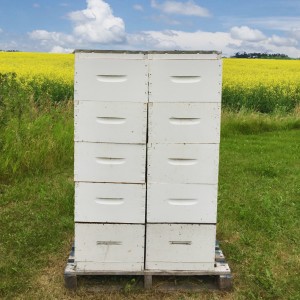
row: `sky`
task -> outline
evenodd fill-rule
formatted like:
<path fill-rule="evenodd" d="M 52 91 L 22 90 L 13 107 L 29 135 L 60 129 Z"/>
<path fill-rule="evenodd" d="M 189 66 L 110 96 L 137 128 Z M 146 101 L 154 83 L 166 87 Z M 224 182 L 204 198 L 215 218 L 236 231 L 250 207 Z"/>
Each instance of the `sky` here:
<path fill-rule="evenodd" d="M 176 50 L 215 50 L 222 51 L 224 56 L 230 56 L 237 52 L 252 52 L 283 53 L 293 57 L 300 58 L 300 0 L 253 0 L 249 1 L 231 0 L 108 0 L 0 0 L 0 49 L 41 52 L 68 53 L 76 49 Z"/>

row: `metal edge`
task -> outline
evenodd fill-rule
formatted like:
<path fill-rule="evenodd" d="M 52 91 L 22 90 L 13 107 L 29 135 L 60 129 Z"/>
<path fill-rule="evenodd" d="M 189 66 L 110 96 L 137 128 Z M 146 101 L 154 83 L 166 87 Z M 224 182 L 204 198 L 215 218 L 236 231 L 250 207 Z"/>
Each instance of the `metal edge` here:
<path fill-rule="evenodd" d="M 139 50 L 94 50 L 80 49 L 76 49 L 72 52 L 75 53 L 112 53 L 123 54 L 121 53 L 128 54 L 214 54 L 221 55 L 222 53 L 221 51 L 213 50 L 187 50 L 189 51 L 179 50 L 160 51 L 152 50 L 147 51 Z"/>

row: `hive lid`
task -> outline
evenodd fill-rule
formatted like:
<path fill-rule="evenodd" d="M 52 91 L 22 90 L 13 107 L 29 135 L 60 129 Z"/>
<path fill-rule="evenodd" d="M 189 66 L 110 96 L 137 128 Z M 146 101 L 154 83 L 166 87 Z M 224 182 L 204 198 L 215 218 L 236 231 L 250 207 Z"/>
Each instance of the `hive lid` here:
<path fill-rule="evenodd" d="M 138 54 L 215 54 L 220 55 L 221 53 L 220 51 L 212 50 L 194 50 L 188 51 L 176 50 L 162 51 L 158 51 L 150 50 L 152 51 L 126 50 L 93 50 L 81 49 L 78 49 L 74 50 L 74 53 L 119 53 Z"/>

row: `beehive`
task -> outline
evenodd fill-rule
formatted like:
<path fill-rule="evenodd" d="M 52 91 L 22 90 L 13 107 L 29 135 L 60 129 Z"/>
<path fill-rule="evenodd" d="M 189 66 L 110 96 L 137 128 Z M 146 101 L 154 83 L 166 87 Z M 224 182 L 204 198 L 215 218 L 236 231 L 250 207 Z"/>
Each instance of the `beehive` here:
<path fill-rule="evenodd" d="M 77 51 L 75 63 L 75 245 L 75 259 L 78 270 L 88 271 L 103 270 L 138 271 L 145 270 L 213 270 L 215 250 L 220 129 L 221 78 L 221 65 L 220 54 L 216 52 L 151 52 L 105 51 Z"/>

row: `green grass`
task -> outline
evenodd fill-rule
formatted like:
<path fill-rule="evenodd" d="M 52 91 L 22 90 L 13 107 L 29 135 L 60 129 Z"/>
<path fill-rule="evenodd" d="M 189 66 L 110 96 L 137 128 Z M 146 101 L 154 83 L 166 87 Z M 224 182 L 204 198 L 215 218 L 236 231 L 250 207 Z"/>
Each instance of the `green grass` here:
<path fill-rule="evenodd" d="M 218 238 L 227 257 L 234 274 L 234 291 L 229 294 L 208 291 L 203 294 L 177 293 L 173 296 L 148 292 L 129 292 L 129 296 L 134 299 L 201 299 L 204 295 L 208 299 L 228 298 L 241 299 L 300 299 L 300 287 L 298 278 L 300 241 L 299 230 L 300 201 L 300 142 L 299 119 L 296 115 L 265 115 L 247 112 L 234 113 L 225 112 L 222 117 L 218 220 Z M 73 299 L 74 295 L 64 290 L 62 273 L 73 234 L 73 120 L 72 103 L 63 102 L 59 105 L 50 103 L 39 105 L 20 96 L 13 102 L 2 102 L 2 112 L 0 109 L 0 248 L 0 298 L 42 299 Z M 79 290 L 76 298 L 103 299 L 103 294 L 88 293 L 83 287 Z M 128 293 L 106 294 L 109 299 L 128 299 Z M 22 111 L 18 108 L 22 103 Z"/>
<path fill-rule="evenodd" d="M 20 93 L 12 102 L 4 98 L 1 104 L 0 117 L 0 221 L 0 298 L 5 296 L 9 297 L 20 292 L 24 292 L 32 286 L 32 278 L 46 262 L 49 254 L 57 252 L 65 239 L 72 235 L 73 223 L 72 219 L 73 211 L 73 147 L 73 104 L 68 102 L 57 104 L 46 102 L 40 105 Z"/>
<path fill-rule="evenodd" d="M 222 138 L 236 134 L 249 135 L 275 131 L 296 129 L 300 129 L 300 121 L 299 112 L 295 111 L 294 113 L 290 114 L 277 113 L 275 114 L 265 114 L 254 112 L 250 110 L 243 109 L 238 112 L 229 111 L 224 109 L 222 115 L 222 119 L 221 134 Z"/>
<path fill-rule="evenodd" d="M 67 170 L 46 174 L 39 176 L 27 176 L 15 180 L 9 184 L 2 184 L 0 187 L 0 203 L 1 207 L 0 218 L 0 233 L 1 237 L 0 254 L 1 259 L 0 266 L 0 298 L 5 297 L 9 298 L 21 293 L 25 292 L 34 285 L 33 278 L 47 263 L 49 254 L 58 252 L 68 238 L 72 235 L 73 223 L 72 219 L 73 213 L 73 199 L 74 189 L 72 179 L 72 171 L 69 167 Z"/>
<path fill-rule="evenodd" d="M 221 144 L 219 195 L 218 236 L 222 243 L 224 251 L 230 262 L 235 275 L 235 287 L 237 295 L 246 299 L 300 299 L 300 283 L 297 277 L 299 270 L 299 256 L 300 244 L 299 237 L 300 189 L 300 130 L 290 130 L 288 131 L 278 131 L 249 135 L 235 135 L 224 137 Z"/>
<path fill-rule="evenodd" d="M 294 87 L 288 86 L 282 87 L 280 84 L 276 85 L 275 83 L 271 86 L 267 86 L 263 84 L 254 87 L 248 88 L 242 87 L 237 84 L 236 86 L 229 86 L 231 87 L 224 86 L 222 90 L 222 100 L 223 106 L 236 112 L 241 110 L 246 109 L 262 113 L 269 113 L 280 112 L 289 113 L 294 111 L 296 107 L 300 105 L 300 85 Z"/>
<path fill-rule="evenodd" d="M 73 99 L 74 93 L 74 87 L 73 82 L 66 82 L 53 78 L 47 76 L 39 75 L 34 76 L 29 79 L 25 77 L 20 76 L 14 72 L 7 73 L 0 73 L 0 104 L 3 97 L 13 95 L 15 99 L 20 96 L 24 96 L 28 98 L 32 98 L 36 103 L 44 103 L 45 100 L 49 100 L 53 102 L 60 102 L 68 100 Z"/>
<path fill-rule="evenodd" d="M 29 174 L 41 174 L 47 171 L 58 168 L 71 166 L 73 162 L 73 101 L 64 101 L 59 103 L 55 103 L 45 100 L 43 104 L 39 104 L 25 94 L 19 93 L 16 90 L 17 95 L 12 91 L 0 100 L 0 150 L 2 154 L 0 157 L 0 180 L 8 180 L 13 179 L 17 176 L 26 176 Z"/>

